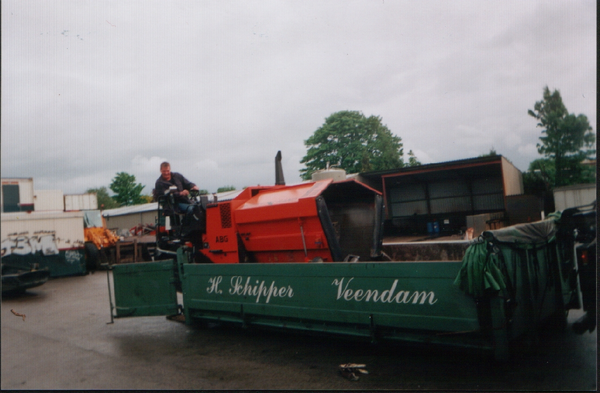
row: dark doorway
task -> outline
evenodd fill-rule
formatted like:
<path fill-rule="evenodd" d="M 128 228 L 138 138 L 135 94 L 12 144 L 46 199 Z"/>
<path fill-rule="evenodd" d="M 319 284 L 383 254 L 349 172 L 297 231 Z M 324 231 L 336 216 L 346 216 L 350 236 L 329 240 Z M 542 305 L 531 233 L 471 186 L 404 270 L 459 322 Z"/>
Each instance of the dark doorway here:
<path fill-rule="evenodd" d="M 20 202 L 19 185 L 2 185 L 3 201 L 3 212 L 20 212 Z"/>

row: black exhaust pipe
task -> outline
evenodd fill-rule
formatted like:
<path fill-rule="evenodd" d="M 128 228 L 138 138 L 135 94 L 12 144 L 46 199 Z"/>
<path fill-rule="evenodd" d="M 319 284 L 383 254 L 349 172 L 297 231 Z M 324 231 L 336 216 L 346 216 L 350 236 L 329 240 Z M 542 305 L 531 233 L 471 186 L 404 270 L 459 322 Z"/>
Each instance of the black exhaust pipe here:
<path fill-rule="evenodd" d="M 285 185 L 285 183 L 283 171 L 281 161 L 282 156 L 281 151 L 278 151 L 278 152 L 275 158 L 275 185 Z"/>

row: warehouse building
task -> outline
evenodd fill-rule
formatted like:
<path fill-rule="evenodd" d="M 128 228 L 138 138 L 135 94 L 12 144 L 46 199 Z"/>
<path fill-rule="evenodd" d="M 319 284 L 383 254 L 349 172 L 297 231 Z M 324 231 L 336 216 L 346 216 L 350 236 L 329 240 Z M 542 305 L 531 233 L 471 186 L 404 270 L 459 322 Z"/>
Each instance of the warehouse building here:
<path fill-rule="evenodd" d="M 158 218 L 157 213 L 158 203 L 156 202 L 146 204 L 136 205 L 104 210 L 102 214 L 106 221 L 107 228 L 108 228 L 119 234 L 123 234 L 129 231 L 142 230 L 146 228 L 154 227 Z M 214 194 L 209 197 L 214 198 L 218 200 L 228 200 L 236 197 L 241 191 L 234 190 L 226 192 Z"/>
<path fill-rule="evenodd" d="M 501 155 L 496 155 L 409 167 L 394 170 L 370 172 L 359 174 L 359 180 L 383 192 L 386 208 L 386 233 L 409 234 L 421 234 L 460 233 L 468 228 L 474 228 L 476 236 L 484 230 L 496 228 L 516 223 L 539 220 L 542 215 L 542 208 L 537 198 L 524 195 L 522 174 L 511 162 Z"/>
<path fill-rule="evenodd" d="M 157 219 L 157 214 L 158 202 L 136 205 L 104 210 L 102 214 L 105 219 L 107 228 L 119 234 L 122 234 L 124 230 L 128 231 L 138 226 L 154 226 Z"/>

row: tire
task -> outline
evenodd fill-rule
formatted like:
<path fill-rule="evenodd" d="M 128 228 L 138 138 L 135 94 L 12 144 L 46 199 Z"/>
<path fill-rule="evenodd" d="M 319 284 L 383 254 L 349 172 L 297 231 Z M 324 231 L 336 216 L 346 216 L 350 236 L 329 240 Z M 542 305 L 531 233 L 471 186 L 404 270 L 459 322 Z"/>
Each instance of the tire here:
<path fill-rule="evenodd" d="M 550 329 L 554 331 L 560 332 L 564 332 L 568 325 L 568 310 L 559 309 L 552 314 L 546 321 L 546 326 Z"/>
<path fill-rule="evenodd" d="M 84 246 L 85 250 L 86 264 L 86 268 L 88 272 L 91 271 L 96 270 L 100 263 L 100 255 L 99 251 L 96 247 L 93 242 L 86 242 Z"/>

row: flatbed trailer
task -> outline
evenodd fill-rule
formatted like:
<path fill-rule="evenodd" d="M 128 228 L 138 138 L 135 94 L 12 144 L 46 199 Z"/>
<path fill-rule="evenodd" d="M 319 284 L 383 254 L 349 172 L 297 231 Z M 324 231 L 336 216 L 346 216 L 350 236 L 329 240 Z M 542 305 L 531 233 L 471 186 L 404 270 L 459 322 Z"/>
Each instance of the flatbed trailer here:
<path fill-rule="evenodd" d="M 488 351 L 498 360 L 509 360 L 511 342 L 523 337 L 535 338 L 539 329 L 547 322 L 564 329 L 568 310 L 580 307 L 580 294 L 572 234 L 561 230 L 559 215 L 543 221 L 484 232 L 477 240 L 469 241 L 382 244 L 380 213 L 383 207 L 375 191 L 362 187 L 363 195 L 354 200 L 349 195 L 360 195 L 353 188 L 361 185 L 318 182 L 291 191 L 285 187 L 250 189 L 235 200 L 216 204 L 206 209 L 206 223 L 201 242 L 181 241 L 175 251 L 167 251 L 173 259 L 112 266 L 115 305 L 110 288 L 111 318 L 183 314 L 188 325 L 210 322 L 225 322 L 247 327 L 253 326 L 358 337 L 373 341 L 398 341 L 448 345 Z M 346 230 L 339 225 L 352 225 L 348 217 L 362 216 L 362 224 Z M 368 204 L 365 195 L 375 196 L 374 202 Z M 182 293 L 182 304 L 178 303 L 177 289 Z M 216 224 L 220 221 L 227 221 L 226 229 Z M 275 240 L 269 242 L 269 230 Z M 301 212 L 307 206 L 314 210 Z M 253 208 L 261 213 L 253 216 Z M 236 242 L 220 243 L 237 238 Z"/>
<path fill-rule="evenodd" d="M 481 239 L 473 241 L 386 244 L 383 249 L 400 256 L 402 249 L 411 250 L 403 254 L 419 259 L 411 261 L 278 263 L 195 263 L 191 249 L 179 248 L 173 260 L 113 266 L 115 305 L 113 309 L 115 318 L 183 314 L 190 325 L 208 322 L 227 322 L 246 327 L 255 326 L 352 336 L 374 341 L 398 341 L 448 345 L 489 351 L 498 360 L 508 360 L 510 343 L 523 337 L 535 340 L 538 330 L 547 322 L 564 329 L 568 310 L 580 307 L 576 274 L 577 264 L 567 240 L 557 240 L 557 225 L 553 219 L 484 233 Z M 436 260 L 435 255 L 460 255 L 461 248 L 465 252 L 459 260 Z M 180 280 L 183 304 L 178 304 L 176 283 Z M 434 260 L 423 260 L 424 255 Z"/>

